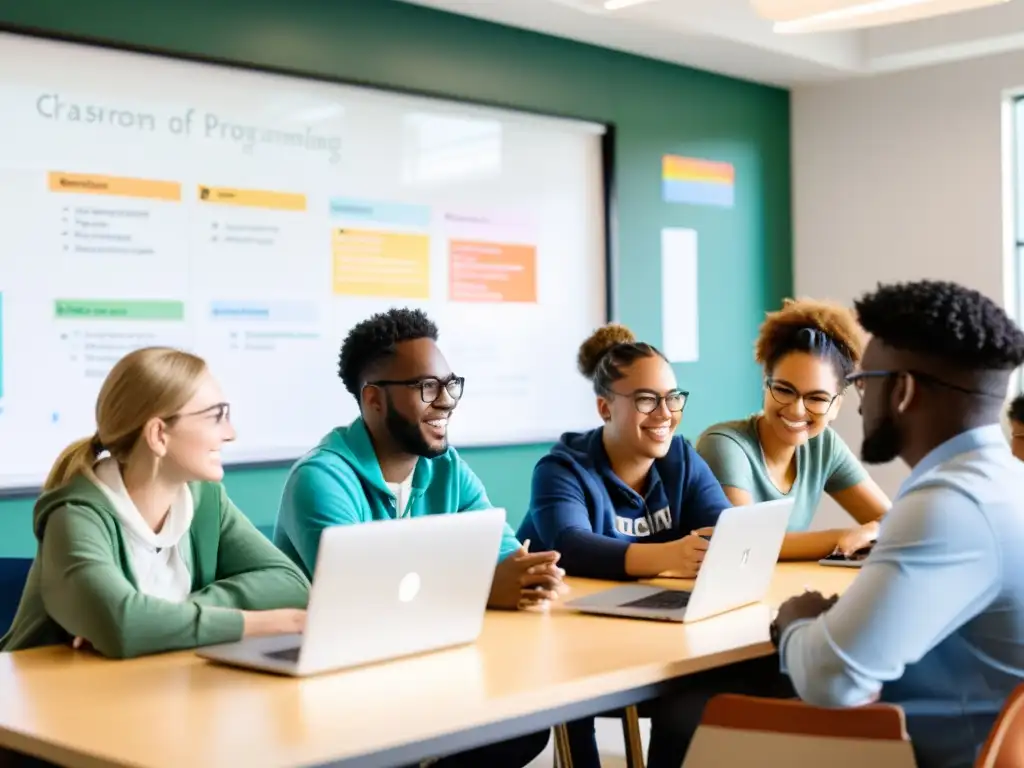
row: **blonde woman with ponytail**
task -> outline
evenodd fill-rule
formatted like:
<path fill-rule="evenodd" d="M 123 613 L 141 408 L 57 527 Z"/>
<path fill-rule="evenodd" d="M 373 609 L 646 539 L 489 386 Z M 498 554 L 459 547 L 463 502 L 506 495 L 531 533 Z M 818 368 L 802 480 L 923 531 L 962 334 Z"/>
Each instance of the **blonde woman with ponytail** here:
<path fill-rule="evenodd" d="M 39 546 L 14 623 L 0 643 L 3 652 L 59 643 L 88 644 L 105 657 L 124 658 L 238 640 L 245 637 L 302 631 L 309 588 L 307 578 L 254 527 L 230 501 L 222 484 L 221 446 L 235 438 L 228 404 L 202 358 L 175 349 L 152 347 L 131 352 L 114 366 L 100 390 L 96 408 L 97 433 L 70 445 L 56 460 L 34 509 L 33 524 Z"/>

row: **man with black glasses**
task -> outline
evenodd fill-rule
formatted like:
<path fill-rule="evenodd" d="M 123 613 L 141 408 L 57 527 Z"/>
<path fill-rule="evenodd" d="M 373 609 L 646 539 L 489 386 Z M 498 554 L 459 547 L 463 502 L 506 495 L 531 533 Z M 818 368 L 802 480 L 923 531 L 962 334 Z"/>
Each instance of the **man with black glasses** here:
<path fill-rule="evenodd" d="M 1024 681 L 1024 466 L 1011 455 L 1000 422 L 1011 373 L 1024 363 L 1024 333 L 995 303 L 973 290 L 948 282 L 925 281 L 885 286 L 855 302 L 860 321 L 871 337 L 859 371 L 848 378 L 861 394 L 864 435 L 861 456 L 872 465 L 900 459 L 911 469 L 882 525 L 878 541 L 851 588 L 839 599 L 808 592 L 781 605 L 773 631 L 784 669 L 800 697 L 814 704 L 852 707 L 879 700 L 901 704 L 920 768 L 966 768 L 973 763 L 1009 693 Z"/>
<path fill-rule="evenodd" d="M 923 281 L 882 286 L 854 302 L 859 322 L 871 337 L 857 371 L 846 377 L 860 395 L 863 432 L 861 459 L 872 465 L 901 459 L 911 470 L 880 525 L 879 538 L 851 586 L 840 596 L 807 591 L 781 604 L 769 634 L 778 654 L 687 677 L 685 690 L 662 706 L 679 754 L 685 754 L 707 701 L 721 692 L 787 698 L 795 694 L 810 704 L 840 708 L 880 701 L 902 706 L 918 768 L 971 768 L 1009 694 L 1024 680 L 1024 465 L 1012 456 L 1000 423 L 1011 374 L 1024 363 L 1024 333 L 993 301 L 973 290 L 951 282 Z"/>
<path fill-rule="evenodd" d="M 492 507 L 482 483 L 448 443 L 447 426 L 463 394 L 464 379 L 453 374 L 436 344 L 438 328 L 421 310 L 393 309 L 355 325 L 342 344 L 338 372 L 347 390 L 359 401 L 361 415 L 348 426 L 334 429 L 293 467 L 285 486 L 275 533 L 275 543 L 312 577 L 321 533 L 326 526 L 488 509 Z M 512 530 L 506 524 L 489 607 L 510 609 L 557 598 L 562 571 L 556 566 L 557 552 L 524 553 Z"/>
<path fill-rule="evenodd" d="M 477 511 L 492 507 L 481 482 L 448 443 L 447 425 L 463 394 L 464 380 L 453 373 L 437 346 L 438 328 L 421 310 L 390 309 L 356 325 L 343 342 L 339 362 L 339 378 L 360 404 L 360 415 L 351 425 L 334 429 L 293 467 L 285 486 L 274 537 L 275 543 L 311 577 L 315 567 L 321 533 L 325 527 L 399 518 Z M 556 551 L 528 553 L 506 524 L 489 598 L 488 607 L 512 610 L 557 599 L 563 583 Z M 522 768 L 543 750 L 550 735 L 545 731 L 440 759 L 435 765 L 445 768 L 486 765 L 490 768 Z"/>

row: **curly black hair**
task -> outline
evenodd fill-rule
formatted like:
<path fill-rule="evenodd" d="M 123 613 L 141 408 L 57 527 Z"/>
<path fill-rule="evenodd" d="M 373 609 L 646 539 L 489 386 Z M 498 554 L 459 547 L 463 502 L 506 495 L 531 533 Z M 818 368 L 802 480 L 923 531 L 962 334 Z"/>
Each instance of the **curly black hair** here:
<path fill-rule="evenodd" d="M 925 280 L 916 282 L 882 285 L 873 293 L 863 296 L 854 303 L 862 328 L 892 348 L 933 357 L 958 367 L 981 371 L 1010 370 L 1024 364 L 1024 332 L 995 302 L 977 291 L 953 282 Z"/>
<path fill-rule="evenodd" d="M 376 314 L 354 326 L 343 341 L 340 351 L 338 373 L 346 388 L 358 401 L 366 369 L 394 354 L 396 345 L 402 342 L 426 338 L 437 341 L 439 334 L 436 324 L 420 309 L 394 308 Z"/>
<path fill-rule="evenodd" d="M 1024 424 L 1024 393 L 1016 397 L 1012 400 L 1008 409 L 1008 418 L 1013 421 Z"/>

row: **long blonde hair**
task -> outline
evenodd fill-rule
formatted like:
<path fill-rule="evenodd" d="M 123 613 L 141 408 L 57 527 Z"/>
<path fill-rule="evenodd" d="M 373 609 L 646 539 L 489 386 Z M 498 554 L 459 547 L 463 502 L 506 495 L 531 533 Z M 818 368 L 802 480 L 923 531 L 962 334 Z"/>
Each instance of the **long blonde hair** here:
<path fill-rule="evenodd" d="M 107 375 L 99 393 L 96 406 L 97 431 L 94 435 L 71 443 L 57 458 L 44 484 L 44 490 L 51 490 L 64 485 L 78 474 L 89 473 L 100 452 L 105 451 L 119 461 L 125 461 L 134 448 L 146 423 L 154 417 L 168 417 L 182 408 L 194 395 L 207 368 L 205 361 L 196 355 L 167 347 L 148 347 L 135 350 L 119 360 Z"/>

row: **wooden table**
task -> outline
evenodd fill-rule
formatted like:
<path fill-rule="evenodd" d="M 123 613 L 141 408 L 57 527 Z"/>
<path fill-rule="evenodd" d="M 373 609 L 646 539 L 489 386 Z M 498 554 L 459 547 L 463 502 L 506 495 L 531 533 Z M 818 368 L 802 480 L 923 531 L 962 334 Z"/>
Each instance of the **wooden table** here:
<path fill-rule="evenodd" d="M 768 605 L 756 605 L 689 625 L 581 615 L 557 606 L 546 613 L 488 613 L 481 637 L 474 645 L 303 680 L 289 679 L 210 664 L 187 652 L 116 662 L 57 646 L 0 656 L 0 745 L 76 768 L 100 766 L 144 766 L 153 768 L 274 767 L 323 765 L 394 766 L 519 735 L 658 696 L 677 677 L 770 653 Z M 767 604 L 774 606 L 809 586 L 828 594 L 845 590 L 855 571 L 807 564 L 782 564 L 777 569 Z M 570 580 L 575 596 L 610 586 L 607 582 Z"/>

